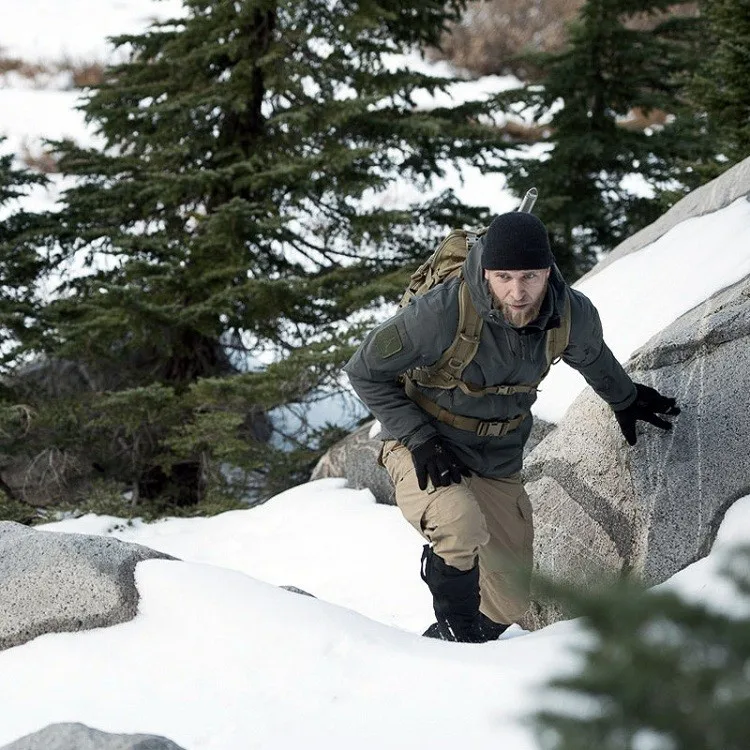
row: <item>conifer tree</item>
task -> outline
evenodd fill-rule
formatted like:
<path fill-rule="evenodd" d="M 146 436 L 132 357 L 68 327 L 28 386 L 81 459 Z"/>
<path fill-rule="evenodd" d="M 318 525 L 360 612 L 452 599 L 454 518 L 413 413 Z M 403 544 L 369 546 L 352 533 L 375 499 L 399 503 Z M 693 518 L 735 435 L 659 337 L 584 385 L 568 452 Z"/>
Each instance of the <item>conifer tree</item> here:
<path fill-rule="evenodd" d="M 14 164 L 13 154 L 7 153 L 0 157 L 0 374 L 7 375 L 9 363 L 16 359 L 26 337 L 27 330 L 38 309 L 39 295 L 37 284 L 45 265 L 44 255 L 37 246 L 37 239 L 43 230 L 42 217 L 24 208 L 23 201 L 33 187 L 45 185 L 46 177 Z M 36 517 L 35 510 L 14 496 L 4 481 L 0 477 L 0 519 L 29 523 Z M 8 423 L 17 428 L 25 421 L 23 408 L 19 409 L 4 377 L 0 382 L 0 435 L 6 435 L 3 430 Z M 2 450 L 2 464 L 5 469 L 8 451 Z M 5 138 L 0 138 L 0 149 L 6 150 Z"/>
<path fill-rule="evenodd" d="M 491 105 L 475 103 L 426 110 L 416 105 L 416 91 L 437 92 L 451 83 L 388 62 L 388 56 L 436 43 L 446 23 L 457 18 L 463 0 L 419 0 L 409 4 L 388 0 L 184 0 L 185 17 L 153 25 L 143 34 L 117 37 L 116 44 L 131 51 L 127 61 L 110 69 L 82 108 L 103 142 L 103 149 L 82 149 L 67 141 L 56 145 L 61 170 L 77 182 L 67 193 L 54 235 L 56 272 L 62 280 L 55 299 L 42 312 L 35 334 L 47 356 L 84 363 L 93 388 L 83 404 L 71 405 L 65 424 L 74 426 L 66 441 L 95 438 L 87 451 L 102 472 L 132 482 L 155 476 L 156 485 L 179 465 L 189 464 L 217 487 L 223 482 L 222 464 L 239 465 L 265 480 L 272 464 L 289 484 L 304 477 L 320 445 L 299 435 L 297 452 L 272 460 L 254 436 L 254 413 L 300 400 L 326 382 L 334 382 L 359 333 L 350 326 L 355 314 L 403 289 L 408 269 L 429 250 L 447 226 L 485 222 L 487 211 L 463 206 L 449 189 L 416 205 L 389 205 L 386 190 L 397 179 L 409 181 L 425 194 L 447 164 L 458 158 L 482 166 L 503 147 L 498 131 L 480 117 Z M 117 462 L 100 446 L 119 445 Z"/>
<path fill-rule="evenodd" d="M 750 155 L 750 2 L 746 0 L 705 0 L 699 5 L 705 20 L 705 31 L 702 40 L 699 69 L 689 88 L 698 111 L 705 114 L 704 125 L 710 134 L 718 159 L 705 160 L 696 165 L 706 179 L 711 179 Z"/>
<path fill-rule="evenodd" d="M 42 272 L 44 264 L 43 256 L 38 252 L 33 240 L 37 237 L 40 229 L 40 216 L 21 208 L 20 201 L 34 185 L 44 185 L 46 180 L 43 176 L 13 165 L 13 154 L 0 155 L 0 353 L 0 370 L 5 362 L 13 359 L 16 349 L 20 344 L 18 336 L 22 335 L 30 316 L 34 314 L 38 297 L 36 282 Z M 0 137 L 0 148 L 4 147 L 5 139 Z"/>
<path fill-rule="evenodd" d="M 680 77 L 691 64 L 689 28 L 697 23 L 696 18 L 674 18 L 654 23 L 655 29 L 642 29 L 628 22 L 637 14 L 647 16 L 674 4 L 665 1 L 586 0 L 569 31 L 569 46 L 561 53 L 533 57 L 545 72 L 543 80 L 507 94 L 506 102 L 518 101 L 545 133 L 546 157 L 529 159 L 528 148 L 508 165 L 508 184 L 520 195 L 533 184 L 541 194 L 536 211 L 548 226 L 558 265 L 571 283 L 623 239 L 656 218 L 665 206 L 632 193 L 622 180 L 637 174 L 656 190 L 675 180 L 674 160 L 697 149 L 697 139 L 685 119 L 680 98 Z M 675 117 L 675 122 L 653 132 L 623 127 L 623 121 L 637 109 L 646 114 L 659 109 Z"/>
<path fill-rule="evenodd" d="M 750 732 L 750 549 L 736 550 L 726 570 L 727 601 L 734 601 L 733 615 L 684 600 L 670 591 L 647 592 L 631 583 L 591 593 L 551 586 L 582 619 L 591 638 L 586 644 L 582 671 L 553 681 L 556 695 L 565 697 L 563 710 L 545 709 L 536 716 L 543 750 L 580 750 L 585 747 L 600 750 L 745 750 Z"/>

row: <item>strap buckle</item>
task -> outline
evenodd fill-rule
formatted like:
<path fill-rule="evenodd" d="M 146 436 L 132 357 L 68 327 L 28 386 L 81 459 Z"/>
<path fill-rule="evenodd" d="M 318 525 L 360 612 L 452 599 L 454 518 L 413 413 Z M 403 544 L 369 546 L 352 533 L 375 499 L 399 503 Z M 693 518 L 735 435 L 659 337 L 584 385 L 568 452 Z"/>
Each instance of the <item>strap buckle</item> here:
<path fill-rule="evenodd" d="M 462 331 L 458 332 L 458 338 L 463 342 L 473 346 L 479 344 L 482 336 L 471 336 Z"/>
<path fill-rule="evenodd" d="M 516 420 L 508 420 L 506 421 L 481 421 L 477 426 L 475 433 L 481 437 L 502 437 L 511 430 L 511 424 Z"/>

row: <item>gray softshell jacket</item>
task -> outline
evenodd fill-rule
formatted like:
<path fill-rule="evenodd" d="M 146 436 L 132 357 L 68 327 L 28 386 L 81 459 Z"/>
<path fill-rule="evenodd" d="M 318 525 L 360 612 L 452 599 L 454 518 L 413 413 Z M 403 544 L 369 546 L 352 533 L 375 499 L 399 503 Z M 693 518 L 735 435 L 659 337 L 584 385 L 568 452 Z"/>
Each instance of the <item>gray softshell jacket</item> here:
<path fill-rule="evenodd" d="M 382 425 L 382 439 L 394 438 L 411 449 L 439 434 L 470 469 L 483 476 L 505 477 L 521 470 L 523 449 L 532 428 L 531 408 L 537 396 L 533 393 L 474 396 L 465 394 L 459 389 L 419 388 L 427 397 L 452 413 L 484 420 L 508 420 L 525 413 L 526 417 L 518 428 L 503 436 L 482 436 L 439 422 L 408 398 L 397 376 L 415 367 L 433 365 L 453 341 L 458 323 L 458 299 L 459 279 L 450 279 L 418 297 L 370 333 L 344 368 L 356 393 Z M 501 311 L 493 307 L 491 294 L 481 266 L 482 239 L 471 247 L 463 270 L 474 306 L 484 320 L 479 348 L 461 376 L 468 382 L 483 386 L 536 383 L 546 370 L 546 330 L 560 325 L 566 292 L 571 298 L 571 326 L 569 344 L 561 359 L 582 373 L 589 385 L 615 410 L 626 408 L 636 399 L 634 384 L 604 342 L 601 323 L 597 310 L 585 295 L 568 287 L 556 267 L 552 268 L 547 293 L 536 321 L 523 328 L 514 328 L 505 321 Z"/>

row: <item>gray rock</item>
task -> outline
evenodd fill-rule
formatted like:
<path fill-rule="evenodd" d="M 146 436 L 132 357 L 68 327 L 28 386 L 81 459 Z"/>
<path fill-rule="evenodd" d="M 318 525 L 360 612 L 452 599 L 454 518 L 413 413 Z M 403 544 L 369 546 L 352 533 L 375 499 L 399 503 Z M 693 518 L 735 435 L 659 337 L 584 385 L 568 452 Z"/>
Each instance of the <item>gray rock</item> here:
<path fill-rule="evenodd" d="M 279 587 L 290 592 L 309 597 L 316 598 L 314 595 L 304 590 L 292 585 L 283 585 Z"/>
<path fill-rule="evenodd" d="M 656 387 L 660 392 L 676 397 L 682 411 L 670 433 L 639 423 L 639 440 L 633 449 L 626 445 L 610 409 L 588 389 L 577 399 L 558 428 L 530 454 L 525 471 L 526 484 L 535 512 L 535 564 L 538 571 L 588 584 L 605 575 L 635 574 L 649 585 L 659 583 L 709 552 L 727 507 L 750 492 L 750 461 L 747 454 L 750 423 L 747 395 L 750 391 L 750 276 L 688 312 L 638 350 L 626 367 L 635 381 Z M 524 625 L 535 628 L 560 618 L 559 610 L 539 600 Z"/>
<path fill-rule="evenodd" d="M 28 735 L 0 748 L 0 750 L 184 750 L 184 748 L 161 736 L 140 734 L 134 735 L 105 733 L 78 723 L 63 723 L 51 725 L 35 733 Z"/>
<path fill-rule="evenodd" d="M 138 595 L 134 579 L 134 570 L 137 563 L 147 559 L 176 559 L 145 547 L 105 537 L 38 531 L 16 523 L 0 521 L 0 650 L 19 645 L 47 633 L 76 631 L 113 625 L 133 619 L 137 611 Z"/>
<path fill-rule="evenodd" d="M 337 443 L 320 459 L 311 476 L 311 480 L 332 477 L 346 478 L 348 486 L 354 489 L 369 489 L 378 503 L 395 505 L 393 485 L 386 470 L 376 462 L 382 445 L 382 440 L 377 436 L 370 438 L 369 433 L 375 421 L 370 421 Z"/>
<path fill-rule="evenodd" d="M 556 426 L 554 423 L 547 422 L 535 416 L 529 437 L 525 446 L 523 455 L 525 460 L 534 448 L 554 430 Z"/>
<path fill-rule="evenodd" d="M 377 436 L 370 438 L 369 433 L 375 421 L 370 421 L 333 446 L 319 461 L 311 476 L 311 480 L 330 477 L 346 478 L 348 486 L 355 489 L 369 489 L 378 503 L 395 505 L 394 488 L 387 471 L 376 463 L 383 441 Z M 524 452 L 525 456 L 548 434 L 554 429 L 555 425 L 535 418 L 531 433 Z"/>
<path fill-rule="evenodd" d="M 739 198 L 750 195 L 750 157 L 728 170 L 718 178 L 694 190 L 676 204 L 657 220 L 621 243 L 580 280 L 586 279 L 604 269 L 613 262 L 654 242 L 675 226 L 688 218 L 701 216 L 721 209 L 729 205 Z"/>

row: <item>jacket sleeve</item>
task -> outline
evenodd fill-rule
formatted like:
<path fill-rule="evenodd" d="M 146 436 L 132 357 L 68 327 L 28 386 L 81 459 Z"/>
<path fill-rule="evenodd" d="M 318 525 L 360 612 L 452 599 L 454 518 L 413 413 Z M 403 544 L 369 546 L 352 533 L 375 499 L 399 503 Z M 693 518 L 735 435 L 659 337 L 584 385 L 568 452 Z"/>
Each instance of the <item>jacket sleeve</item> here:
<path fill-rule="evenodd" d="M 623 409 L 632 404 L 636 397 L 636 390 L 632 381 L 604 341 L 602 326 L 598 312 L 593 304 L 587 297 L 577 290 L 568 290 L 571 297 L 571 328 L 569 344 L 562 356 L 563 361 L 579 371 L 594 391 L 616 411 Z"/>
<path fill-rule="evenodd" d="M 412 449 L 438 434 L 431 417 L 406 396 L 403 387 L 397 380 L 398 376 L 416 366 L 427 366 L 437 361 L 453 340 L 458 315 L 445 310 L 445 289 L 438 294 L 420 297 L 369 333 L 344 369 L 356 393 L 390 435 Z"/>

